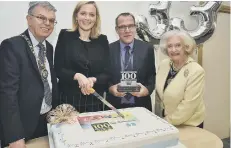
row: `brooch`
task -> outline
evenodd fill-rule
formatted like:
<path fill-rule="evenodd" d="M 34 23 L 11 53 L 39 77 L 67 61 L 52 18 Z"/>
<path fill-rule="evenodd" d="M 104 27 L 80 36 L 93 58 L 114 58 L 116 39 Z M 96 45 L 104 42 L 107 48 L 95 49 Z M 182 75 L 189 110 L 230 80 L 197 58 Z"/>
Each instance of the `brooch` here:
<path fill-rule="evenodd" d="M 187 68 L 184 72 L 184 76 L 187 77 L 189 73 L 189 70 Z"/>

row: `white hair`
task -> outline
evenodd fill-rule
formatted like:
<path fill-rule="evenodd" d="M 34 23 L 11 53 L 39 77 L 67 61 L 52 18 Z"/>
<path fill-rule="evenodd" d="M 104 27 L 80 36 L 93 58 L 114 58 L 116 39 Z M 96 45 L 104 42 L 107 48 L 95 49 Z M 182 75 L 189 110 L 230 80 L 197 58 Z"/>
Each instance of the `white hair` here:
<path fill-rule="evenodd" d="M 57 11 L 53 5 L 52 5 L 47 1 L 31 1 L 33 2 L 29 2 L 29 6 L 28 13 L 29 15 L 33 14 L 33 11 L 36 6 L 42 6 L 42 7 L 54 12 L 56 12 Z"/>
<path fill-rule="evenodd" d="M 195 41 L 187 32 L 178 30 L 172 30 L 167 32 L 162 35 L 160 40 L 159 49 L 166 55 L 168 55 L 167 46 L 167 40 L 172 37 L 175 36 L 180 37 L 182 39 L 185 46 L 188 46 L 187 50 L 184 51 L 188 54 L 186 55 L 191 55 L 196 48 L 196 43 Z"/>

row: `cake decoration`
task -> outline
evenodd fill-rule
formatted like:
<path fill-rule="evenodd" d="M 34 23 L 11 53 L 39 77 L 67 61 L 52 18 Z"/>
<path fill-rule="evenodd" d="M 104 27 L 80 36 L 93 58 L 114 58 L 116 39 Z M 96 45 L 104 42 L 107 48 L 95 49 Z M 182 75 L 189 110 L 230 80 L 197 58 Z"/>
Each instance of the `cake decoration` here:
<path fill-rule="evenodd" d="M 69 124 L 78 122 L 78 119 L 77 118 L 79 114 L 79 112 L 77 112 L 75 108 L 69 104 L 62 104 L 58 106 L 54 109 L 48 113 L 47 118 L 48 123 L 52 124 L 65 123 L 69 123 Z"/>

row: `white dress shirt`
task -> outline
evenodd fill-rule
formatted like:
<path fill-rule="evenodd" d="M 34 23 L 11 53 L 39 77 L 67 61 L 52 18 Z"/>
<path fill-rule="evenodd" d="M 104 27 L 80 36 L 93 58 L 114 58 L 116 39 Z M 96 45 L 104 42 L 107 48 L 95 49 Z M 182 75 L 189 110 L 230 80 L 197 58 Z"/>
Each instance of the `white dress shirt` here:
<path fill-rule="evenodd" d="M 37 46 L 39 43 L 35 38 L 32 33 L 28 30 L 31 41 L 34 48 L 34 50 L 36 58 L 37 66 L 38 64 L 38 60 L 37 62 L 38 56 L 39 50 L 40 50 L 38 46 Z M 47 76 L 48 83 L 50 87 L 51 93 L 52 91 L 52 85 L 51 80 L 50 67 L 46 56 L 45 59 L 46 57 L 45 62 L 45 66 L 48 72 L 48 78 Z M 41 107 L 40 114 L 44 114 L 49 111 L 52 107 L 52 106 L 47 105 L 45 102 L 45 98 L 43 98 L 42 106 Z M 42 43 L 45 47 L 46 49 L 46 44 L 45 39 Z"/>

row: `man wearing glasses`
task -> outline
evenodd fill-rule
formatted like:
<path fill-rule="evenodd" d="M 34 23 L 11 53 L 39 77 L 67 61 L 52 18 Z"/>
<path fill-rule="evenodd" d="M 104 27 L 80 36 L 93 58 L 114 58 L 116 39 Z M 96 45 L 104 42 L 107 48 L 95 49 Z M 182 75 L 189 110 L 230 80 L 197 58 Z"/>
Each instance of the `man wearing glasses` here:
<path fill-rule="evenodd" d="M 155 78 L 156 73 L 155 70 L 154 50 L 152 45 L 139 40 L 135 39 L 136 29 L 135 20 L 134 16 L 130 13 L 122 13 L 118 15 L 115 21 L 116 25 L 115 29 L 120 39 L 117 41 L 110 44 L 110 60 L 111 58 L 110 73 L 111 78 L 110 82 L 109 93 L 106 98 L 117 108 L 138 107 L 144 107 L 151 111 L 152 109 L 151 100 L 150 96 L 154 90 Z M 136 76 L 137 82 L 140 87 L 140 91 L 136 92 L 132 92 L 126 93 L 118 91 L 118 85 L 120 85 L 121 77 L 121 71 L 136 71 Z"/>
<path fill-rule="evenodd" d="M 9 148 L 25 148 L 25 141 L 47 135 L 46 113 L 56 106 L 57 90 L 57 82 L 53 67 L 53 48 L 51 44 L 46 41 L 46 39 L 52 32 L 56 23 L 56 18 L 55 14 L 56 10 L 49 2 L 34 2 L 29 2 L 29 8 L 27 17 L 28 29 L 23 33 L 21 35 L 10 38 L 3 41 L 0 46 L 0 68 L 1 66 L 0 75 L 0 127 L 1 129 L 0 134 L 2 142 L 2 146 L 6 146 L 9 145 Z"/>

